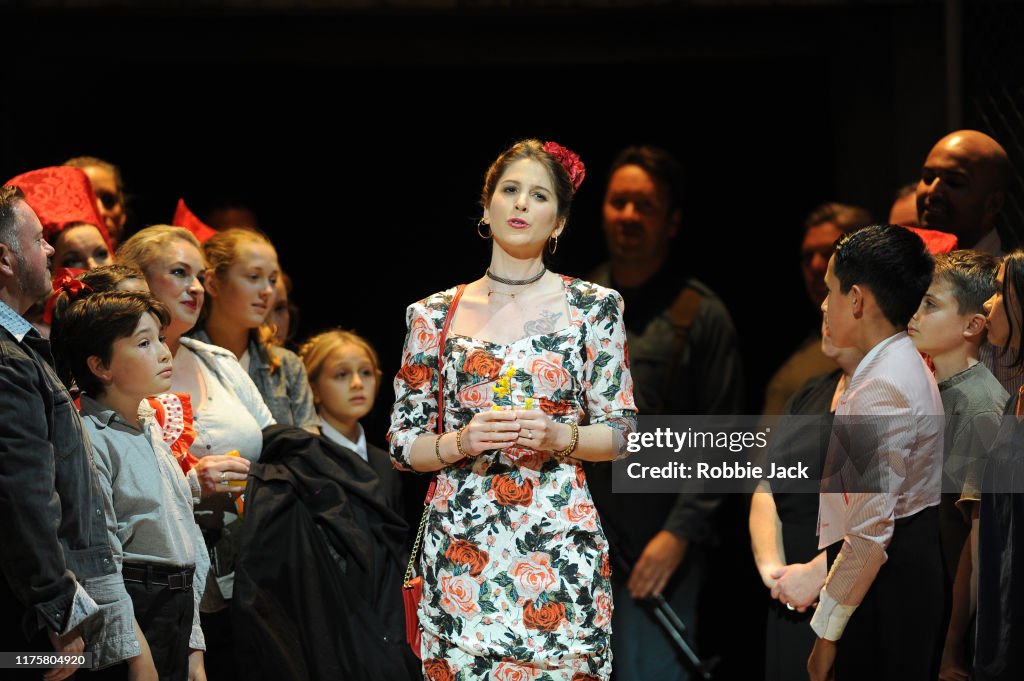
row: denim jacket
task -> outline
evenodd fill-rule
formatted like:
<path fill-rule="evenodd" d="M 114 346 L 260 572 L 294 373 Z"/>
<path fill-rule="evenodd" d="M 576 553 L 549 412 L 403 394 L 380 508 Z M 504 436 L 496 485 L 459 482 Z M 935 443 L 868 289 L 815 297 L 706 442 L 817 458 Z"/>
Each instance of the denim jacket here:
<path fill-rule="evenodd" d="M 15 619 L 28 640 L 43 626 L 63 634 L 97 613 L 97 605 L 82 586 L 87 580 L 117 573 L 107 534 L 105 512 L 88 441 L 72 399 L 53 369 L 49 343 L 33 331 L 21 327 L 26 322 L 0 301 L 0 519 L 0 564 L 5 579 L 0 579 L 0 615 L 11 624 Z M 17 508 L 6 505 L 13 500 Z"/>
<path fill-rule="evenodd" d="M 295 426 L 308 430 L 314 430 L 318 427 L 319 421 L 315 408 L 311 390 L 303 363 L 293 352 L 284 348 L 276 347 L 271 348 L 272 355 L 280 361 L 280 367 L 272 374 L 263 348 L 254 339 L 250 339 L 247 349 L 250 358 L 248 372 L 249 376 L 253 381 L 278 424 Z M 204 329 L 193 331 L 191 337 L 208 344 L 212 342 Z"/>

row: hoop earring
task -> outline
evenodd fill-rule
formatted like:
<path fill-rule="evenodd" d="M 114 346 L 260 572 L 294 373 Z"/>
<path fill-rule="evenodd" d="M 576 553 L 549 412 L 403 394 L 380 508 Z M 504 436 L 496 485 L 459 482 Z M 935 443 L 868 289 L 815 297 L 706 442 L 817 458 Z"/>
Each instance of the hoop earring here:
<path fill-rule="evenodd" d="M 549 254 L 554 255 L 557 249 L 558 241 L 558 236 L 553 237 L 549 238 L 548 245 Z"/>
<path fill-rule="evenodd" d="M 491 238 L 492 234 L 491 230 L 489 229 L 487 234 L 485 235 L 481 230 L 482 226 L 487 226 L 489 228 L 489 224 L 485 218 L 481 218 L 477 224 L 477 230 L 478 236 L 482 239 L 486 240 Z"/>

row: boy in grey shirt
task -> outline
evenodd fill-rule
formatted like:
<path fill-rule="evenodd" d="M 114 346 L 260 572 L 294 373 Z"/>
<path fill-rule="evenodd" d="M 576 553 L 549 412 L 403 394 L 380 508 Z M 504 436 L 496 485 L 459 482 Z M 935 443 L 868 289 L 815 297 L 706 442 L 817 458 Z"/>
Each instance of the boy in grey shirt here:
<path fill-rule="evenodd" d="M 972 567 L 977 564 L 976 545 L 980 483 L 985 457 L 994 440 L 1009 396 L 1000 383 L 979 359 L 980 348 L 986 338 L 986 318 L 983 305 L 994 293 L 998 259 L 977 251 L 961 250 L 937 256 L 933 281 L 907 328 L 916 348 L 929 356 L 933 364 L 946 418 L 943 489 L 940 511 L 940 534 L 948 587 L 952 589 L 952 611 L 941 664 L 940 676 L 960 670 L 964 675 L 969 671 L 965 649 L 965 639 L 971 616 L 971 603 L 976 601 L 977 581 Z"/>
<path fill-rule="evenodd" d="M 92 444 L 101 490 L 111 497 L 116 518 L 110 537 L 134 610 L 160 679 L 179 681 L 205 677 L 203 666 L 204 637 L 200 627 L 198 606 L 209 565 L 205 544 L 193 517 L 193 492 L 156 419 L 156 409 L 144 398 L 169 390 L 172 376 L 171 356 L 161 333 L 168 320 L 167 308 L 147 294 L 121 291 L 93 293 L 87 289 L 73 294 L 61 294 L 69 298 L 53 325 L 53 343 L 60 369 L 68 370 L 82 390 L 81 414 Z M 165 417 L 164 426 L 188 429 L 188 402 L 179 399 L 157 403 Z M 112 668 L 108 678 L 125 678 L 125 669 Z"/>

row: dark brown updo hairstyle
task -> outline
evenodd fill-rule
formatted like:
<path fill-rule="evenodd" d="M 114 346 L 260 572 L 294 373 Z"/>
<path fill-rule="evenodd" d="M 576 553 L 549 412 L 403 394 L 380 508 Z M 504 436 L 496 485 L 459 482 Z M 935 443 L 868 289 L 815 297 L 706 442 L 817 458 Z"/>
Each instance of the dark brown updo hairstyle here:
<path fill-rule="evenodd" d="M 500 179 L 509 165 L 524 158 L 538 161 L 546 168 L 553 183 L 557 202 L 557 212 L 559 219 L 568 220 L 574 193 L 574 189 L 568 172 L 557 159 L 546 151 L 542 141 L 535 139 L 526 139 L 517 142 L 500 154 L 489 168 L 486 174 L 481 197 L 481 205 L 486 208 L 490 203 Z"/>
<path fill-rule="evenodd" d="M 114 341 L 131 336 L 144 314 L 154 314 L 163 329 L 170 322 L 170 314 L 165 305 L 147 293 L 124 291 L 93 292 L 87 289 L 74 294 L 62 292 L 58 294 L 63 300 L 56 306 L 50 338 L 58 375 L 69 389 L 75 384 L 86 394 L 95 397 L 104 393 L 104 385 L 90 370 L 87 360 L 92 356 L 97 356 L 108 366 L 112 356 Z"/>

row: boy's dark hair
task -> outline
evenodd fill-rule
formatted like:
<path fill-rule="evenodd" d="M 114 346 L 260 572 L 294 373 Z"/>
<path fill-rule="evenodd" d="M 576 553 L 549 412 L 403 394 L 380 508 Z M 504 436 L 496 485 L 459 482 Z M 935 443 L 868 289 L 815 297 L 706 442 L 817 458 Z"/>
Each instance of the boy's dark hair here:
<path fill-rule="evenodd" d="M 984 314 L 983 304 L 996 292 L 996 280 L 999 264 L 998 258 L 988 254 L 972 250 L 957 250 L 947 254 L 937 255 L 935 261 L 934 281 L 940 278 L 949 283 L 954 297 L 958 304 L 958 314 Z"/>
<path fill-rule="evenodd" d="M 884 224 L 867 227 L 842 237 L 836 242 L 834 272 L 839 282 L 841 292 L 845 294 L 855 285 L 861 285 L 871 291 L 886 319 L 897 328 L 905 328 L 918 307 L 931 281 L 935 262 L 918 234 L 900 226 Z"/>
<path fill-rule="evenodd" d="M 59 315 L 55 314 L 51 331 L 51 344 L 59 377 L 70 389 L 73 380 L 83 392 L 95 397 L 104 393 L 103 383 L 90 370 L 87 360 L 92 356 L 97 356 L 108 366 L 112 356 L 114 341 L 131 336 L 143 315 L 154 314 L 164 328 L 169 323 L 170 315 L 165 305 L 147 293 L 119 291 L 97 292 L 82 291 L 63 304 Z M 68 297 L 67 293 L 61 292 L 60 297 Z"/>

